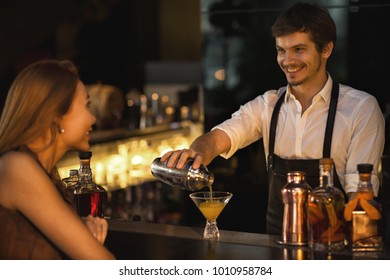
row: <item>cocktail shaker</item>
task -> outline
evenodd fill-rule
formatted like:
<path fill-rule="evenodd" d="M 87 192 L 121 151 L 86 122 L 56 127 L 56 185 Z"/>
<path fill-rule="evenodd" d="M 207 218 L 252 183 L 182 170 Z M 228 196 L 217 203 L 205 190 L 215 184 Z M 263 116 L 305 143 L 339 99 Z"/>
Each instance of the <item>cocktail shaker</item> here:
<path fill-rule="evenodd" d="M 303 245 L 307 244 L 308 238 L 308 197 L 312 189 L 305 181 L 305 173 L 300 171 L 294 171 L 287 174 L 287 184 L 282 188 L 281 192 L 284 205 L 283 223 L 282 230 L 282 243 L 290 245 Z"/>
<path fill-rule="evenodd" d="M 151 168 L 151 174 L 161 181 L 169 185 L 183 189 L 194 191 L 199 190 L 204 187 L 211 186 L 214 180 L 214 175 L 206 167 L 202 165 L 197 169 L 192 168 L 193 160 L 191 159 L 187 160 L 186 164 L 182 169 L 174 168 L 169 168 L 166 166 L 166 162 L 162 162 L 160 158 L 156 158 L 152 163 Z"/>

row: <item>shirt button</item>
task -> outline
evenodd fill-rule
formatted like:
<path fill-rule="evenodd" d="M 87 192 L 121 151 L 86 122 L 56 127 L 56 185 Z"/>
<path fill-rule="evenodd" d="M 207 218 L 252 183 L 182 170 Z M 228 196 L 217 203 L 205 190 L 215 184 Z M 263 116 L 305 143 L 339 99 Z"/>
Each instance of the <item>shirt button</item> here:
<path fill-rule="evenodd" d="M 302 140 L 300 139 L 298 139 L 297 142 L 299 144 L 301 144 Z"/>

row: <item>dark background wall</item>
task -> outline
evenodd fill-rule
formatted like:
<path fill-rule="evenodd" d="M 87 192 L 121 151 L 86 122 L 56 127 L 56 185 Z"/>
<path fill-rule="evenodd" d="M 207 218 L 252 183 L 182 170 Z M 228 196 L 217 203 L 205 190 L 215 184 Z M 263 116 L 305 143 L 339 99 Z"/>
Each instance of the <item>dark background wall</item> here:
<path fill-rule="evenodd" d="M 10 1 L 0 0 L 0 108 L 3 103 L 8 89 L 16 74 L 23 68 L 30 63 L 43 58 L 55 58 L 70 59 L 76 63 L 80 70 L 81 79 L 87 84 L 99 82 L 116 85 L 125 92 L 132 88 L 142 89 L 145 81 L 145 63 L 151 61 L 163 62 L 192 61 L 201 61 L 201 41 L 200 20 L 199 16 L 200 4 L 199 0 L 130 0 L 44 0 L 40 1 L 18 0 Z"/>

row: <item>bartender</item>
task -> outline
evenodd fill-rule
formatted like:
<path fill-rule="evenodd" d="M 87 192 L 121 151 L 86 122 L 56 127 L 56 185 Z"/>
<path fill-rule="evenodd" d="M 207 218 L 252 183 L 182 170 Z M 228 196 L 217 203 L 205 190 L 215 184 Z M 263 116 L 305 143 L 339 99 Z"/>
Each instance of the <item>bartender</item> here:
<path fill-rule="evenodd" d="M 357 172 L 357 163 L 370 163 L 374 165 L 372 180 L 375 195 L 378 195 L 379 183 L 377 172 L 384 146 L 384 119 L 377 101 L 372 95 L 334 81 L 326 68 L 327 61 L 331 55 L 336 43 L 336 26 L 327 9 L 315 4 L 303 3 L 296 3 L 280 15 L 271 28 L 275 40 L 278 64 L 286 76 L 287 85 L 276 90 L 270 90 L 245 104 L 228 119 L 215 127 L 209 132 L 197 138 L 188 149 L 173 151 L 163 154 L 162 161 L 167 161 L 168 167 L 182 168 L 187 158 L 194 158 L 193 168 L 198 168 L 201 164 L 208 165 L 218 154 L 228 159 L 239 149 L 243 148 L 262 138 L 267 159 L 269 182 L 269 193 L 267 215 L 267 234 L 281 234 L 282 228 L 283 206 L 281 194 L 281 188 L 285 185 L 287 172 L 297 170 L 304 171 L 312 188 L 318 186 L 319 166 L 319 158 L 332 157 L 335 165 L 334 180 L 335 186 L 344 191 L 346 200 L 356 192 L 359 179 Z"/>

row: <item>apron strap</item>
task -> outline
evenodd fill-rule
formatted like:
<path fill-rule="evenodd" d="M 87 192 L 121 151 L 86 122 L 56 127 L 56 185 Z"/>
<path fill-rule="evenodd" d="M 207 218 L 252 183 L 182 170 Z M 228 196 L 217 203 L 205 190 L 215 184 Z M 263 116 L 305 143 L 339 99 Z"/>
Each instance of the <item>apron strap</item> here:
<path fill-rule="evenodd" d="M 335 117 L 337 109 L 337 104 L 339 93 L 339 84 L 334 81 L 333 82 L 331 97 L 331 101 L 330 102 L 328 115 L 327 122 L 326 126 L 324 143 L 323 150 L 323 158 L 330 158 L 331 150 L 331 146 L 333 130 Z"/>
<path fill-rule="evenodd" d="M 268 168 L 269 170 L 273 168 L 274 150 L 275 141 L 276 129 L 279 113 L 281 106 L 285 98 L 286 92 L 287 91 L 284 91 L 278 100 L 274 108 L 271 120 L 270 129 L 269 143 L 268 164 Z"/>

